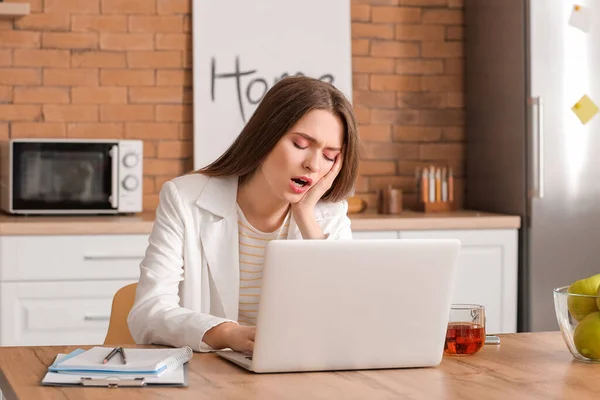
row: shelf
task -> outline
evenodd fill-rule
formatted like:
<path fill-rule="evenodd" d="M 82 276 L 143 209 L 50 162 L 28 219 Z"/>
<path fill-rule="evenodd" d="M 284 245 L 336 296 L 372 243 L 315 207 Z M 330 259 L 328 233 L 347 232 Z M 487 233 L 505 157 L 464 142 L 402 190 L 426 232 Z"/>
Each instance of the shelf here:
<path fill-rule="evenodd" d="M 29 14 L 30 12 L 30 4 L 25 2 L 17 3 L 10 3 L 0 2 L 0 19 L 19 18 Z"/>

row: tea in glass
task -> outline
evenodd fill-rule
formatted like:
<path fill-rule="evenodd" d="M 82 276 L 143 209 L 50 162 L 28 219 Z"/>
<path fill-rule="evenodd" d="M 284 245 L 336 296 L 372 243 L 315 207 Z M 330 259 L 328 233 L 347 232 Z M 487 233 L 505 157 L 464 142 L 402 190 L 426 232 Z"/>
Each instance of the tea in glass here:
<path fill-rule="evenodd" d="M 468 355 L 477 353 L 483 347 L 485 340 L 485 322 L 484 307 L 479 305 L 458 304 L 451 307 L 450 317 L 445 340 L 444 350 L 445 354 L 452 355 Z"/>

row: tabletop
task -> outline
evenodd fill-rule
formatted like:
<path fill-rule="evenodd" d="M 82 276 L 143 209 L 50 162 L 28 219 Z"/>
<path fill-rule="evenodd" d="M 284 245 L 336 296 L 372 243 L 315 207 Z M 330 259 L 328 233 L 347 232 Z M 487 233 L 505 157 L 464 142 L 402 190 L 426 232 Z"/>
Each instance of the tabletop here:
<path fill-rule="evenodd" d="M 195 353 L 189 364 L 188 388 L 119 388 L 115 389 L 66 387 L 60 388 L 40 386 L 40 381 L 57 354 L 71 352 L 76 346 L 0 347 L 0 388 L 7 400 L 16 399 L 104 399 L 108 398 L 133 400 L 142 399 L 327 399 L 477 399 L 597 399 L 600 394 L 600 364 L 591 364 L 575 361 L 567 349 L 559 332 L 500 334 L 501 345 L 487 345 L 477 354 L 470 356 L 444 356 L 440 366 L 425 368 L 292 373 L 253 374 L 211 353 Z M 93 346 L 78 346 L 85 349 Z"/>

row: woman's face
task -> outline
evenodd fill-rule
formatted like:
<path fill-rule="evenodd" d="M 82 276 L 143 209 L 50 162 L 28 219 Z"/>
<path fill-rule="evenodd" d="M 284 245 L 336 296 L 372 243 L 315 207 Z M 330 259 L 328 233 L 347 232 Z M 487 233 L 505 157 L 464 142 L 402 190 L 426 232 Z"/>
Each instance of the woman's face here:
<path fill-rule="evenodd" d="M 344 127 L 340 118 L 329 111 L 323 110 L 312 110 L 299 120 L 280 140 L 269 154 L 259 169 L 258 172 L 266 182 L 272 195 L 288 203 L 295 203 L 331 169 L 337 156 L 340 156 L 344 138 Z"/>

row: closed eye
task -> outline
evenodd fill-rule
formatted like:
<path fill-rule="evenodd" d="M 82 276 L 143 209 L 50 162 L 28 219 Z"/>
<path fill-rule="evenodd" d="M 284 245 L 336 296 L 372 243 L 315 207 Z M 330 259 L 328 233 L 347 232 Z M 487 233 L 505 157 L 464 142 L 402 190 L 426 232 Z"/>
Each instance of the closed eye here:
<path fill-rule="evenodd" d="M 299 149 L 302 149 L 303 150 L 307 148 L 307 146 L 303 147 L 299 145 L 295 142 L 293 142 L 294 146 Z"/>
<path fill-rule="evenodd" d="M 324 156 L 324 157 L 327 161 L 332 162 L 336 161 L 335 160 L 335 159 L 330 158 L 325 155 Z"/>

